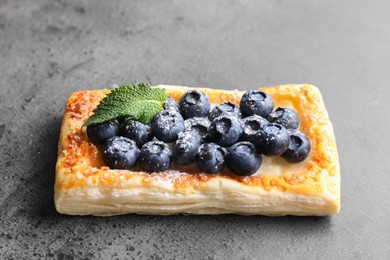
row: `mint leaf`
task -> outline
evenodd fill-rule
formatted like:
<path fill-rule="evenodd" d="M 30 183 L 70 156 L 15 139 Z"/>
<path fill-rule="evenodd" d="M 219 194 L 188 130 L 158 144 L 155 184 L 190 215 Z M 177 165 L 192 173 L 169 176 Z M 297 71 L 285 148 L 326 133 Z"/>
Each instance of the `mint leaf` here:
<path fill-rule="evenodd" d="M 115 89 L 104 98 L 97 107 L 93 110 L 94 114 L 90 117 L 84 125 L 87 126 L 107 121 L 119 117 L 126 116 L 138 121 L 145 123 L 150 123 L 152 119 L 156 116 L 156 114 L 163 110 L 163 105 L 166 100 L 167 96 L 165 89 L 153 88 L 147 83 L 134 84 L 136 85 L 127 84 Z"/>

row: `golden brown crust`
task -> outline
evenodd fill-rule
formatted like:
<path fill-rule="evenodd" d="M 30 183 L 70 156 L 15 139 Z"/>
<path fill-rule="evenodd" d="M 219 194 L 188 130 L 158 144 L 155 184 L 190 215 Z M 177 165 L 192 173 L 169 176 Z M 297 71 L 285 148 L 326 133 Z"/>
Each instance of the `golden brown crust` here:
<path fill-rule="evenodd" d="M 228 172 L 224 172 L 218 175 L 211 175 L 192 170 L 186 175 L 183 169 L 176 169 L 175 174 L 171 171 L 159 173 L 145 173 L 136 169 L 132 171 L 118 170 L 111 170 L 102 163 L 100 148 L 89 142 L 85 130 L 82 126 L 92 113 L 92 111 L 109 90 L 84 91 L 73 93 L 67 103 L 61 131 L 59 146 L 59 154 L 56 169 L 56 205 L 58 210 L 61 194 L 63 199 L 66 194 L 72 194 L 71 189 L 83 189 L 97 187 L 104 187 L 104 189 L 134 189 L 135 184 L 144 189 L 153 189 L 161 186 L 160 182 L 164 182 L 164 187 L 171 191 L 186 194 L 208 190 L 211 183 L 219 182 L 237 186 L 243 191 L 251 193 L 260 189 L 265 195 L 277 192 L 288 194 L 292 196 L 307 196 L 313 198 L 321 198 L 327 203 L 326 210 L 317 215 L 323 215 L 337 213 L 339 209 L 340 186 L 340 174 L 337 150 L 332 126 L 318 89 L 311 85 L 284 85 L 276 87 L 265 88 L 261 89 L 273 97 L 276 107 L 280 106 L 296 108 L 301 120 L 300 130 L 306 134 L 312 143 L 312 150 L 309 158 L 297 165 L 289 165 L 280 158 L 266 158 L 259 174 L 244 178 L 235 176 Z M 203 88 L 199 90 L 206 93 L 212 103 L 220 103 L 227 100 L 238 105 L 243 91 L 228 91 L 213 89 Z M 190 88 L 174 86 L 155 86 L 165 88 L 169 96 L 177 100 Z M 132 210 L 113 212 L 92 212 L 89 214 L 120 214 L 129 212 L 144 213 L 154 213 L 144 210 Z M 226 209 L 230 212 L 235 212 L 252 215 L 251 210 L 241 211 Z M 252 214 L 263 214 L 261 210 Z M 308 210 L 307 214 L 316 215 Z M 295 212 L 284 212 L 289 215 Z M 273 214 L 264 210 L 265 214 Z M 276 214 L 285 214 L 280 212 L 275 211 Z M 298 215 L 306 214 L 301 211 Z M 189 209 L 182 212 L 191 212 Z M 216 212 L 226 213 L 218 210 Z M 67 213 L 65 209 L 61 211 Z"/>

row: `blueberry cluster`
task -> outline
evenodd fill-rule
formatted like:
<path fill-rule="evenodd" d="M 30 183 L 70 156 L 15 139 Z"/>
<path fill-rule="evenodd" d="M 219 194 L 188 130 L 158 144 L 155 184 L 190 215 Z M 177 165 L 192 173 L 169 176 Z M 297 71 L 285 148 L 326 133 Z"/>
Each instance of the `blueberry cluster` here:
<path fill-rule="evenodd" d="M 158 172 L 167 170 L 172 163 L 181 166 L 189 165 L 195 163 L 201 171 L 209 173 L 220 173 L 225 166 L 238 176 L 249 176 L 258 171 L 262 164 L 262 155 L 271 156 L 280 156 L 290 163 L 297 163 L 306 159 L 310 153 L 311 145 L 309 140 L 304 134 L 297 130 L 300 122 L 297 112 L 291 108 L 278 108 L 274 111 L 274 103 L 271 96 L 261 91 L 254 90 L 248 91 L 243 95 L 239 106 L 229 102 L 224 102 L 212 108 L 209 100 L 206 94 L 197 90 L 192 90 L 185 93 L 178 103 L 173 99 L 169 97 L 165 104 L 165 110 L 156 115 L 151 124 L 144 124 L 140 122 L 128 119 L 116 119 L 87 127 L 87 135 L 92 142 L 103 144 L 103 160 L 109 167 L 117 169 L 131 169 L 137 163 L 144 170 L 150 172 Z M 168 142 L 174 146 L 171 150 Z"/>

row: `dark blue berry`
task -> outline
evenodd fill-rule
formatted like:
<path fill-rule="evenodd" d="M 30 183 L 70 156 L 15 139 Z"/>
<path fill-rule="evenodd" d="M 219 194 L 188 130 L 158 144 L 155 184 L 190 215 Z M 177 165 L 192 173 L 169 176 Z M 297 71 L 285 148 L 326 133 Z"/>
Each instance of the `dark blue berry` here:
<path fill-rule="evenodd" d="M 145 143 L 152 140 L 153 136 L 152 129 L 150 124 L 144 124 L 138 121 L 132 120 L 126 120 L 121 124 L 120 131 L 120 135 L 128 138 L 135 141 L 138 147 L 142 147 Z"/>
<path fill-rule="evenodd" d="M 202 143 L 205 139 L 206 139 L 208 130 L 210 126 L 210 122 L 207 118 L 195 117 L 194 118 L 190 118 L 185 120 L 184 123 L 186 132 L 187 131 L 193 131 L 197 133 L 201 138 Z"/>
<path fill-rule="evenodd" d="M 280 124 L 268 123 L 263 126 L 260 130 L 260 138 L 255 143 L 256 148 L 263 154 L 269 156 L 275 156 L 283 154 L 287 150 L 290 140 L 288 130 Z"/>
<path fill-rule="evenodd" d="M 255 147 L 252 143 L 248 142 L 240 142 L 233 145 L 228 151 L 226 155 L 226 164 L 231 171 L 236 174 L 242 176 L 249 176 L 255 173 L 261 167 L 262 163 L 262 156 L 257 151 Z"/>
<path fill-rule="evenodd" d="M 240 109 L 238 106 L 230 102 L 224 102 L 220 104 L 212 108 L 212 109 L 209 114 L 209 117 L 210 121 L 214 120 L 215 118 L 220 116 L 222 115 L 235 116 L 239 118 L 241 118 L 242 117 Z"/>
<path fill-rule="evenodd" d="M 170 167 L 172 155 L 168 145 L 162 142 L 158 141 L 151 141 L 142 146 L 138 160 L 139 166 L 146 171 L 151 172 L 159 172 L 167 170 Z"/>
<path fill-rule="evenodd" d="M 187 92 L 180 98 L 179 105 L 180 111 L 184 119 L 186 119 L 194 117 L 207 117 L 209 113 L 210 107 L 210 103 L 209 99 L 206 94 L 200 91 L 196 90 L 191 90 Z"/>
<path fill-rule="evenodd" d="M 131 169 L 134 165 L 136 163 L 139 152 L 139 150 L 135 142 L 125 137 L 116 136 L 106 141 L 103 148 L 103 160 L 107 166 L 113 169 Z"/>
<path fill-rule="evenodd" d="M 117 119 L 112 119 L 114 120 L 107 121 L 102 123 L 91 125 L 87 127 L 87 134 L 89 139 L 94 143 L 103 143 L 107 141 L 109 139 L 117 135 L 119 130 L 119 123 Z"/>
<path fill-rule="evenodd" d="M 245 92 L 241 99 L 240 106 L 243 117 L 246 117 L 254 115 L 258 115 L 267 118 L 268 116 L 272 111 L 274 106 L 274 103 L 271 96 L 264 92 L 256 90 L 252 90 Z"/>
<path fill-rule="evenodd" d="M 237 142 L 241 136 L 243 131 L 241 123 L 238 118 L 224 115 L 216 118 L 212 121 L 208 132 L 208 136 L 209 140 L 216 143 L 221 146 L 225 147 L 230 146 Z"/>
<path fill-rule="evenodd" d="M 167 98 L 164 105 L 164 109 L 166 110 L 170 110 L 172 109 L 178 111 L 176 112 L 180 112 L 179 106 L 177 102 L 171 97 L 167 97 Z"/>
<path fill-rule="evenodd" d="M 242 141 L 248 141 L 254 143 L 255 143 L 258 138 L 259 140 L 260 134 L 260 130 L 264 125 L 268 123 L 268 121 L 262 117 L 257 115 L 252 116 L 248 117 L 242 119 L 243 131 L 241 138 Z"/>
<path fill-rule="evenodd" d="M 181 165 L 188 165 L 194 162 L 200 146 L 201 144 L 201 139 L 199 135 L 197 133 L 193 132 L 182 132 L 184 133 L 180 133 L 175 145 L 173 149 L 173 159 L 176 164 Z"/>
<path fill-rule="evenodd" d="M 310 152 L 311 148 L 311 144 L 307 136 L 297 130 L 290 130 L 289 133 L 290 138 L 290 142 L 288 148 L 282 155 L 282 157 L 290 163 L 297 163 L 302 161 L 306 159 L 308 156 Z"/>
<path fill-rule="evenodd" d="M 196 158 L 196 162 L 200 170 L 204 172 L 211 173 L 217 173 L 221 171 L 223 169 L 225 160 L 224 159 L 225 152 L 224 152 L 223 148 L 218 145 L 214 143 L 205 143 L 200 146 L 198 154 Z"/>
<path fill-rule="evenodd" d="M 299 126 L 300 121 L 299 117 L 297 113 L 294 109 L 290 108 L 281 108 L 279 107 L 273 112 L 269 115 L 268 120 L 269 122 L 273 123 L 277 123 L 283 125 L 285 128 L 290 129 L 297 129 Z"/>
<path fill-rule="evenodd" d="M 184 120 L 180 113 L 174 110 L 164 110 L 155 117 L 152 122 L 152 129 L 153 133 L 158 140 L 169 143 L 175 141 L 177 138 L 179 133 L 184 131 Z"/>

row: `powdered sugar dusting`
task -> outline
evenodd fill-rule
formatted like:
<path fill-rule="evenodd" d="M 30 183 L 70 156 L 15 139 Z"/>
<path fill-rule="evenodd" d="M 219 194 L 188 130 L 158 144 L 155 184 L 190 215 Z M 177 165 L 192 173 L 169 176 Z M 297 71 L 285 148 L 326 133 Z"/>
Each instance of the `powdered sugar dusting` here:
<path fill-rule="evenodd" d="M 193 117 L 195 118 L 190 118 L 184 121 L 184 124 L 186 131 L 193 131 L 198 133 L 199 134 L 201 138 L 205 138 L 207 134 L 208 129 L 210 126 L 211 122 L 206 118 L 198 117 Z"/>
<path fill-rule="evenodd" d="M 158 114 L 156 118 L 155 119 L 159 129 L 162 133 L 167 134 L 172 132 L 172 130 L 184 128 L 183 121 L 184 121 L 181 115 L 175 110 L 170 109 L 172 110 L 165 110 Z"/>
<path fill-rule="evenodd" d="M 135 146 L 135 142 L 127 138 L 123 137 L 115 137 L 116 139 L 116 141 L 111 143 L 108 147 L 108 148 L 104 150 L 104 154 L 105 153 L 126 152 L 127 151 Z"/>
<path fill-rule="evenodd" d="M 178 140 L 176 144 L 182 152 L 186 153 L 190 152 L 188 151 L 195 146 L 195 145 L 194 141 L 193 143 L 194 133 L 190 132 L 183 132 L 179 134 L 179 136 Z"/>

